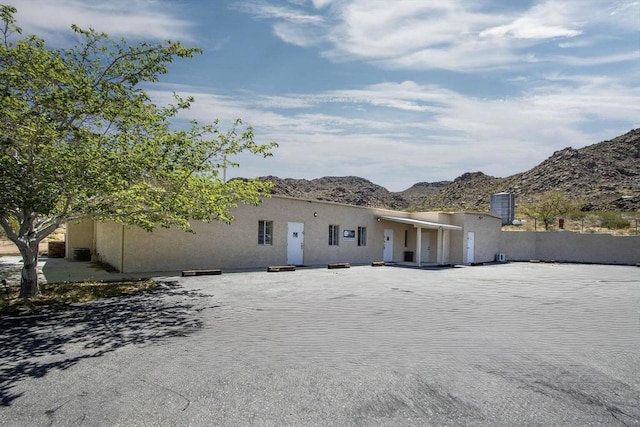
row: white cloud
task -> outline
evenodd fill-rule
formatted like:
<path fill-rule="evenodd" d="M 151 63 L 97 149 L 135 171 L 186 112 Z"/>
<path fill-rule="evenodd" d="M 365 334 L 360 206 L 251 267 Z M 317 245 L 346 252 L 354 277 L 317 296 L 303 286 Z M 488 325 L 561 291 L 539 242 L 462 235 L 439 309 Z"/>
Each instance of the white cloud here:
<path fill-rule="evenodd" d="M 580 24 L 570 21 L 575 14 L 568 2 L 562 2 L 554 0 L 548 0 L 534 6 L 524 14 L 518 17 L 510 23 L 487 29 L 480 33 L 480 37 L 511 37 L 523 39 L 544 39 L 560 37 L 574 37 L 582 33 L 576 27 Z"/>
<path fill-rule="evenodd" d="M 194 88 L 170 88 L 196 97 L 196 102 L 186 116 L 206 122 L 215 117 L 221 118 L 223 127 L 239 116 L 255 128 L 260 143 L 274 140 L 281 143 L 274 159 L 255 161 L 249 157 L 240 158 L 242 167 L 234 173 L 238 176 L 279 175 L 286 169 L 286 177 L 308 178 L 329 175 L 359 175 L 398 192 L 416 182 L 452 179 L 465 172 L 480 170 L 493 176 L 506 176 L 530 169 L 557 150 L 570 146 L 577 148 L 619 135 L 635 126 L 640 115 L 640 89 L 630 89 L 611 76 L 568 75 L 550 74 L 547 79 L 520 95 L 494 99 L 473 97 L 436 85 L 422 85 L 411 81 L 388 82 L 351 89 L 284 95 L 273 97 L 250 94 L 233 98 L 200 91 Z M 170 92 L 153 93 L 155 99 L 170 99 Z M 595 125 L 601 129 L 597 132 L 584 130 Z M 274 105 L 287 112 L 274 113 Z"/>
<path fill-rule="evenodd" d="M 153 1 L 139 0 L 114 0 L 107 2 L 87 2 L 75 0 L 9 0 L 18 9 L 17 18 L 18 22 L 23 28 L 25 34 L 37 34 L 45 38 L 51 43 L 61 45 L 67 41 L 62 34 L 71 35 L 70 25 L 75 24 L 83 28 L 92 28 L 118 38 L 123 37 L 137 39 L 147 38 L 163 40 L 168 39 L 192 40 L 190 33 L 190 24 L 186 21 L 176 18 L 169 5 Z"/>
<path fill-rule="evenodd" d="M 272 21 L 274 34 L 287 43 L 305 47 L 319 47 L 322 54 L 338 61 L 360 61 L 385 69 L 365 78 L 370 84 L 355 85 L 348 80 L 322 81 L 327 90 L 283 93 L 283 85 L 274 82 L 275 93 L 261 93 L 257 85 L 239 87 L 218 82 L 224 93 L 206 88 L 169 84 L 155 85 L 150 93 L 159 104 L 172 101 L 172 91 L 197 97 L 195 104 L 181 118 L 194 118 L 205 123 L 219 117 L 223 129 L 238 118 L 255 127 L 257 142 L 278 141 L 281 146 L 272 160 L 242 158 L 238 176 L 273 175 L 310 178 L 328 175 L 360 175 L 393 190 L 402 190 L 416 182 L 452 179 L 465 172 L 480 170 L 490 175 L 505 176 L 529 169 L 559 149 L 569 146 L 579 147 L 618 135 L 637 125 L 640 114 L 640 92 L 633 71 L 639 54 L 628 40 L 637 35 L 638 1 L 599 1 L 563 2 L 559 0 L 504 3 L 509 7 L 491 10 L 485 8 L 489 2 L 406 0 L 261 0 L 231 2 L 237 8 L 258 19 Z M 94 27 L 115 36 L 188 39 L 192 28 L 169 3 L 137 0 L 94 3 L 77 0 L 28 0 L 14 1 L 28 18 L 17 16 L 26 33 L 36 32 L 50 41 L 66 31 L 71 23 Z M 370 68 L 335 69 L 347 75 Z M 184 74 L 181 81 L 205 81 L 192 70 L 195 80 Z M 232 42 L 233 33 L 219 35 L 221 43 Z M 457 73 L 430 73 L 422 70 L 449 70 Z"/>
<path fill-rule="evenodd" d="M 599 8 L 591 15 L 599 21 L 626 28 L 630 31 L 637 33 L 638 27 L 638 17 L 640 13 L 640 1 L 634 0 L 621 0 L 613 2 L 604 2 L 604 4 L 598 3 Z"/>
<path fill-rule="evenodd" d="M 311 46 L 317 44 L 318 40 L 307 30 L 303 30 L 299 25 L 293 25 L 287 22 L 282 22 L 274 25 L 273 29 L 275 35 L 285 42 L 296 46 L 305 47 Z"/>
<path fill-rule="evenodd" d="M 640 58 L 640 52 L 636 51 L 631 51 L 629 52 L 625 52 L 606 55 L 590 56 L 586 57 L 582 56 L 553 56 L 551 59 L 555 62 L 575 66 L 589 66 L 609 64 L 624 62 L 629 62 L 633 61 L 637 62 Z"/>
<path fill-rule="evenodd" d="M 504 69 L 508 67 L 515 68 L 520 68 L 530 60 L 529 56 L 517 53 L 495 46 L 490 42 L 471 40 L 471 41 L 452 46 L 448 49 L 423 49 L 397 57 L 378 61 L 383 66 L 394 69 L 416 70 L 433 69 L 439 69 L 464 72 L 495 69 Z"/>
<path fill-rule="evenodd" d="M 322 41 L 322 31 L 324 31 L 325 20 L 323 16 L 304 12 L 298 9 L 306 2 L 298 0 L 294 1 L 289 0 L 295 7 L 297 4 L 298 8 L 287 6 L 278 6 L 259 0 L 251 0 L 236 3 L 232 5 L 233 8 L 249 14 L 259 19 L 269 19 L 277 21 L 273 24 L 273 31 L 275 35 L 286 43 L 302 47 L 307 47 L 315 45 Z"/>
<path fill-rule="evenodd" d="M 478 9 L 472 3 L 454 2 L 396 2 L 391 9 L 386 1 L 354 0 L 345 5 L 341 22 L 337 23 L 332 34 L 333 48 L 328 51 L 328 56 L 336 58 L 344 55 L 377 61 L 388 67 L 402 69 L 441 69 L 461 71 L 502 68 L 521 64 L 535 58 L 525 50 L 546 39 L 559 37 L 572 38 L 581 34 L 581 12 L 575 7 L 570 7 L 555 1 L 548 1 L 535 5 L 529 9 L 502 14 Z"/>
<path fill-rule="evenodd" d="M 332 3 L 333 3 L 333 0 L 312 0 L 312 2 L 315 8 L 317 9 L 321 9 L 326 7 Z"/>
<path fill-rule="evenodd" d="M 467 9 L 456 1 L 444 2 L 419 2 L 403 1 L 395 2 L 391 8 L 387 1 L 369 0 L 356 0 L 346 3 L 341 13 L 341 22 L 337 23 L 331 35 L 334 43 L 333 55 L 346 54 L 373 59 L 399 57 L 428 49 L 448 49 L 467 39 L 480 28 L 490 22 L 496 22 L 496 18 L 479 14 Z"/>
<path fill-rule="evenodd" d="M 262 108 L 275 109 L 302 109 L 311 107 L 313 104 L 303 97 L 295 96 L 262 96 L 254 98 L 254 103 Z"/>
<path fill-rule="evenodd" d="M 275 7 L 262 2 L 254 13 L 263 18 L 274 19 L 274 33 L 284 41 L 299 46 L 322 46 L 322 55 L 335 61 L 362 60 L 393 69 L 439 69 L 468 72 L 478 70 L 504 69 L 529 62 L 570 63 L 564 56 L 548 54 L 548 45 L 543 51 L 535 49 L 554 39 L 562 40 L 555 46 L 570 51 L 588 46 L 607 50 L 612 59 L 622 48 L 612 47 L 605 39 L 594 36 L 604 27 L 624 38 L 637 31 L 637 13 L 631 12 L 640 8 L 640 2 L 627 0 L 605 5 L 598 0 L 584 0 L 580 2 L 569 2 L 558 0 L 535 1 L 531 6 L 511 2 L 504 10 L 489 9 L 482 3 L 457 0 L 443 1 L 396 0 L 391 5 L 388 0 L 347 0 L 328 2 L 317 0 L 312 2 L 318 14 L 309 14 L 301 9 Z M 581 61 L 579 55 L 574 62 L 577 67 L 590 65 L 589 61 Z"/>
<path fill-rule="evenodd" d="M 306 25 L 311 24 L 323 24 L 324 18 L 319 15 L 314 15 L 302 12 L 290 7 L 272 5 L 263 1 L 246 1 L 244 2 L 240 2 L 233 7 L 246 12 L 260 19 L 279 19 L 286 22 Z"/>

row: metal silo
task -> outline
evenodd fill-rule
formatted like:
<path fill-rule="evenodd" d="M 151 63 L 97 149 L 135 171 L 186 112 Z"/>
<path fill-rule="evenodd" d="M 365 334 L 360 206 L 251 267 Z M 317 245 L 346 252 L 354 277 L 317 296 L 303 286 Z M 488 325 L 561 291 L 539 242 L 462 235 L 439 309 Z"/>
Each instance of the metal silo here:
<path fill-rule="evenodd" d="M 490 204 L 490 209 L 492 214 L 501 218 L 502 218 L 502 225 L 511 225 L 515 217 L 515 194 L 503 192 L 491 195 Z"/>

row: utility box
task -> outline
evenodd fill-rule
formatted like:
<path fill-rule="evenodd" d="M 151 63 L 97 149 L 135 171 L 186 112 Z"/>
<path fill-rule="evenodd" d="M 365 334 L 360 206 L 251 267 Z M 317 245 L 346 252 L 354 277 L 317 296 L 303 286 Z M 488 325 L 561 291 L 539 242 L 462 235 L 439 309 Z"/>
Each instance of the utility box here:
<path fill-rule="evenodd" d="M 73 255 L 72 260 L 75 261 L 79 261 L 86 262 L 91 261 L 91 252 L 90 248 L 73 248 Z"/>

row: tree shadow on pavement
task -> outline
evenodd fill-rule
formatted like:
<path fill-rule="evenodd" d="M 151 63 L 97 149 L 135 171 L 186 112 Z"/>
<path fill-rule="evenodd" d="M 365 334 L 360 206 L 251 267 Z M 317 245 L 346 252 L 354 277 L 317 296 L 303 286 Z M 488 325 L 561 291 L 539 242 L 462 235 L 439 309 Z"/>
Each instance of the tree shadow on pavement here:
<path fill-rule="evenodd" d="M 98 357 L 128 345 L 142 346 L 170 338 L 189 335 L 202 327 L 200 311 L 218 306 L 212 305 L 211 296 L 181 289 L 175 282 L 162 282 L 154 289 L 120 297 L 32 312 L 26 315 L 0 318 L 0 406 L 8 406 L 23 394 L 11 392 L 18 381 L 31 377 L 42 377 L 53 369 L 67 369 L 83 359 Z"/>

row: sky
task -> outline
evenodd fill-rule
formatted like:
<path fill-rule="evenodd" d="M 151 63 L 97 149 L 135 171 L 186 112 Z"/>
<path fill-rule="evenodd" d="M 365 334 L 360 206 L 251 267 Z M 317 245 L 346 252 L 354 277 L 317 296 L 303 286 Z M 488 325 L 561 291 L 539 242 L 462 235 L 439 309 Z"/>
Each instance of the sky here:
<path fill-rule="evenodd" d="M 16 17 L 25 34 L 35 34 L 45 39 L 50 48 L 69 47 L 77 41 L 70 29 L 71 24 L 92 28 L 132 42 L 174 40 L 203 49 L 203 55 L 174 63 L 159 83 L 145 88 L 157 102 L 170 102 L 173 91 L 197 100 L 182 118 L 211 123 L 218 118 L 223 129 L 238 118 L 254 128 L 257 143 L 278 142 L 273 158 L 238 156 L 239 168 L 227 172 L 228 177 L 272 176 L 311 179 L 326 176 L 361 176 L 392 191 L 401 191 L 418 182 L 452 180 L 466 172 L 481 171 L 491 176 L 504 177 L 529 170 L 563 147 L 579 148 L 619 136 L 640 126 L 640 0 L 103 0 L 0 0 L 19 8 Z"/>

